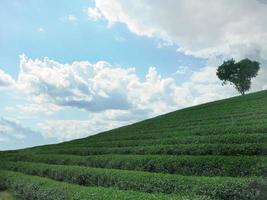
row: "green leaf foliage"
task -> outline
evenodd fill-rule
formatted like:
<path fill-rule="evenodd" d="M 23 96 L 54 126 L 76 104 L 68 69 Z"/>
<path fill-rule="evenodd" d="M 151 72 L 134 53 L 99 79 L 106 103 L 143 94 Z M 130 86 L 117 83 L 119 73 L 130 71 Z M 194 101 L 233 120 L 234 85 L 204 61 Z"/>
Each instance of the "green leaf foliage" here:
<path fill-rule="evenodd" d="M 251 79 L 257 76 L 258 74 L 259 68 L 260 70 L 259 63 L 256 61 L 252 61 L 246 58 L 236 63 L 234 59 L 229 59 L 231 60 L 224 61 L 222 65 L 218 67 L 217 71 L 217 75 L 219 79 L 223 81 L 223 85 L 229 82 L 234 85 L 237 91 L 244 95 L 244 93 L 250 89 L 251 85 Z"/>

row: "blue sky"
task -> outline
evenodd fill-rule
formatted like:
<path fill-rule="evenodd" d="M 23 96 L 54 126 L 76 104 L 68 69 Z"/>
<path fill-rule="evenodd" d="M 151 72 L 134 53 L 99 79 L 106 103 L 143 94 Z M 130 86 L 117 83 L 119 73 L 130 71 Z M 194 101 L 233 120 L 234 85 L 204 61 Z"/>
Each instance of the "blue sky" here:
<path fill-rule="evenodd" d="M 209 4 L 213 9 L 206 8 L 205 3 L 196 5 L 191 1 L 149 1 L 95 0 L 65 1 L 8 0 L 1 2 L 0 15 L 0 150 L 20 148 L 42 144 L 59 142 L 87 136 L 101 131 L 131 123 L 181 108 L 238 94 L 230 86 L 222 87 L 215 74 L 216 68 L 224 59 L 233 57 L 237 60 L 246 57 L 266 62 L 267 53 L 266 46 L 266 23 L 262 20 L 266 10 L 266 4 L 261 1 L 236 1 L 230 10 L 228 16 L 223 15 L 225 8 L 229 7 L 227 0 Z M 266 85 L 265 77 L 266 71 L 264 66 L 258 78 L 255 80 L 251 91 L 265 89 Z M 255 27 L 250 30 L 246 29 L 249 24 Z M 196 9 L 201 14 L 195 15 Z M 244 13 L 248 15 L 249 19 L 244 17 Z"/>
<path fill-rule="evenodd" d="M 186 56 L 181 53 L 177 53 L 175 47 L 171 46 L 163 48 L 156 48 L 160 40 L 155 38 L 140 37 L 128 31 L 126 26 L 122 24 L 117 24 L 109 28 L 105 19 L 96 22 L 88 19 L 86 8 L 94 6 L 94 1 L 80 1 L 55 1 L 4 1 L 0 9 L 1 16 L 0 27 L 2 31 L 1 34 L 0 64 L 7 72 L 16 77 L 19 70 L 19 64 L 18 55 L 23 53 L 32 58 L 42 58 L 46 56 L 52 59 L 63 63 L 67 63 L 79 60 L 87 60 L 94 62 L 101 60 L 107 61 L 115 65 L 119 65 L 127 67 L 131 66 L 135 66 L 139 75 L 144 76 L 150 66 L 157 66 L 161 74 L 168 75 L 175 72 L 180 65 L 188 66 L 195 68 L 200 66 L 200 60 L 190 56 Z M 72 22 L 67 19 L 70 14 L 74 16 L 78 19 Z M 37 31 L 41 28 L 43 31 Z"/>

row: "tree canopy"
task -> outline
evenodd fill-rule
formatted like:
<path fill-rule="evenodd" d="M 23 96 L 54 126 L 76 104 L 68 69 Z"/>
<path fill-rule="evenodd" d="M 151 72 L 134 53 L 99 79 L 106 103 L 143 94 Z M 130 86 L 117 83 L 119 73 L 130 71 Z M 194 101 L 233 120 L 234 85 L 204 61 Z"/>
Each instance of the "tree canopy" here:
<path fill-rule="evenodd" d="M 260 64 L 256 61 L 252 61 L 246 58 L 236 63 L 234 59 L 231 59 L 223 62 L 223 64 L 219 66 L 216 73 L 219 79 L 223 81 L 223 85 L 229 82 L 234 85 L 237 91 L 243 95 L 245 94 L 245 92 L 249 90 L 251 86 L 251 79 L 257 76 L 260 68 Z"/>

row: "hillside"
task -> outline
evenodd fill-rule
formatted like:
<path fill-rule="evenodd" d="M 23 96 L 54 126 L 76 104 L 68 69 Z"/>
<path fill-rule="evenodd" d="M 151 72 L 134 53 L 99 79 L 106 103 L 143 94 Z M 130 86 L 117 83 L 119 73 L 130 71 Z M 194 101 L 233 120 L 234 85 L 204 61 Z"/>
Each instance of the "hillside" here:
<path fill-rule="evenodd" d="M 14 151 L 0 152 L 0 189 L 9 191 L 22 199 L 34 199 L 49 200 L 70 199 L 74 200 L 89 199 L 99 200 L 130 199 L 170 199 L 174 200 L 187 199 L 267 199 L 267 90 L 247 95 L 209 103 L 180 110 L 130 125 L 101 133 L 93 136 L 54 145 L 49 145 Z"/>

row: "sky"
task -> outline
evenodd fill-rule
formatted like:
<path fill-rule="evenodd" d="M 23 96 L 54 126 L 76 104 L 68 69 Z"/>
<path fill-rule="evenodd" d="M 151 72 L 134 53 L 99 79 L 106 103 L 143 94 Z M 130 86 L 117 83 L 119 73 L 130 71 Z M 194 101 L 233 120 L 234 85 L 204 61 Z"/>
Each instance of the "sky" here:
<path fill-rule="evenodd" d="M 87 136 L 179 109 L 211 101 L 239 95 L 230 84 L 223 86 L 216 76 L 216 69 L 225 60 L 233 58 L 237 61 L 246 58 L 257 60 L 262 65 L 259 74 L 252 82 L 251 92 L 267 89 L 267 0 L 204 0 L 200 1 L 192 0 L 86 0 L 53 1 L 49 0 L 2 0 L 0 8 L 0 150 L 15 149 L 66 141 Z"/>

